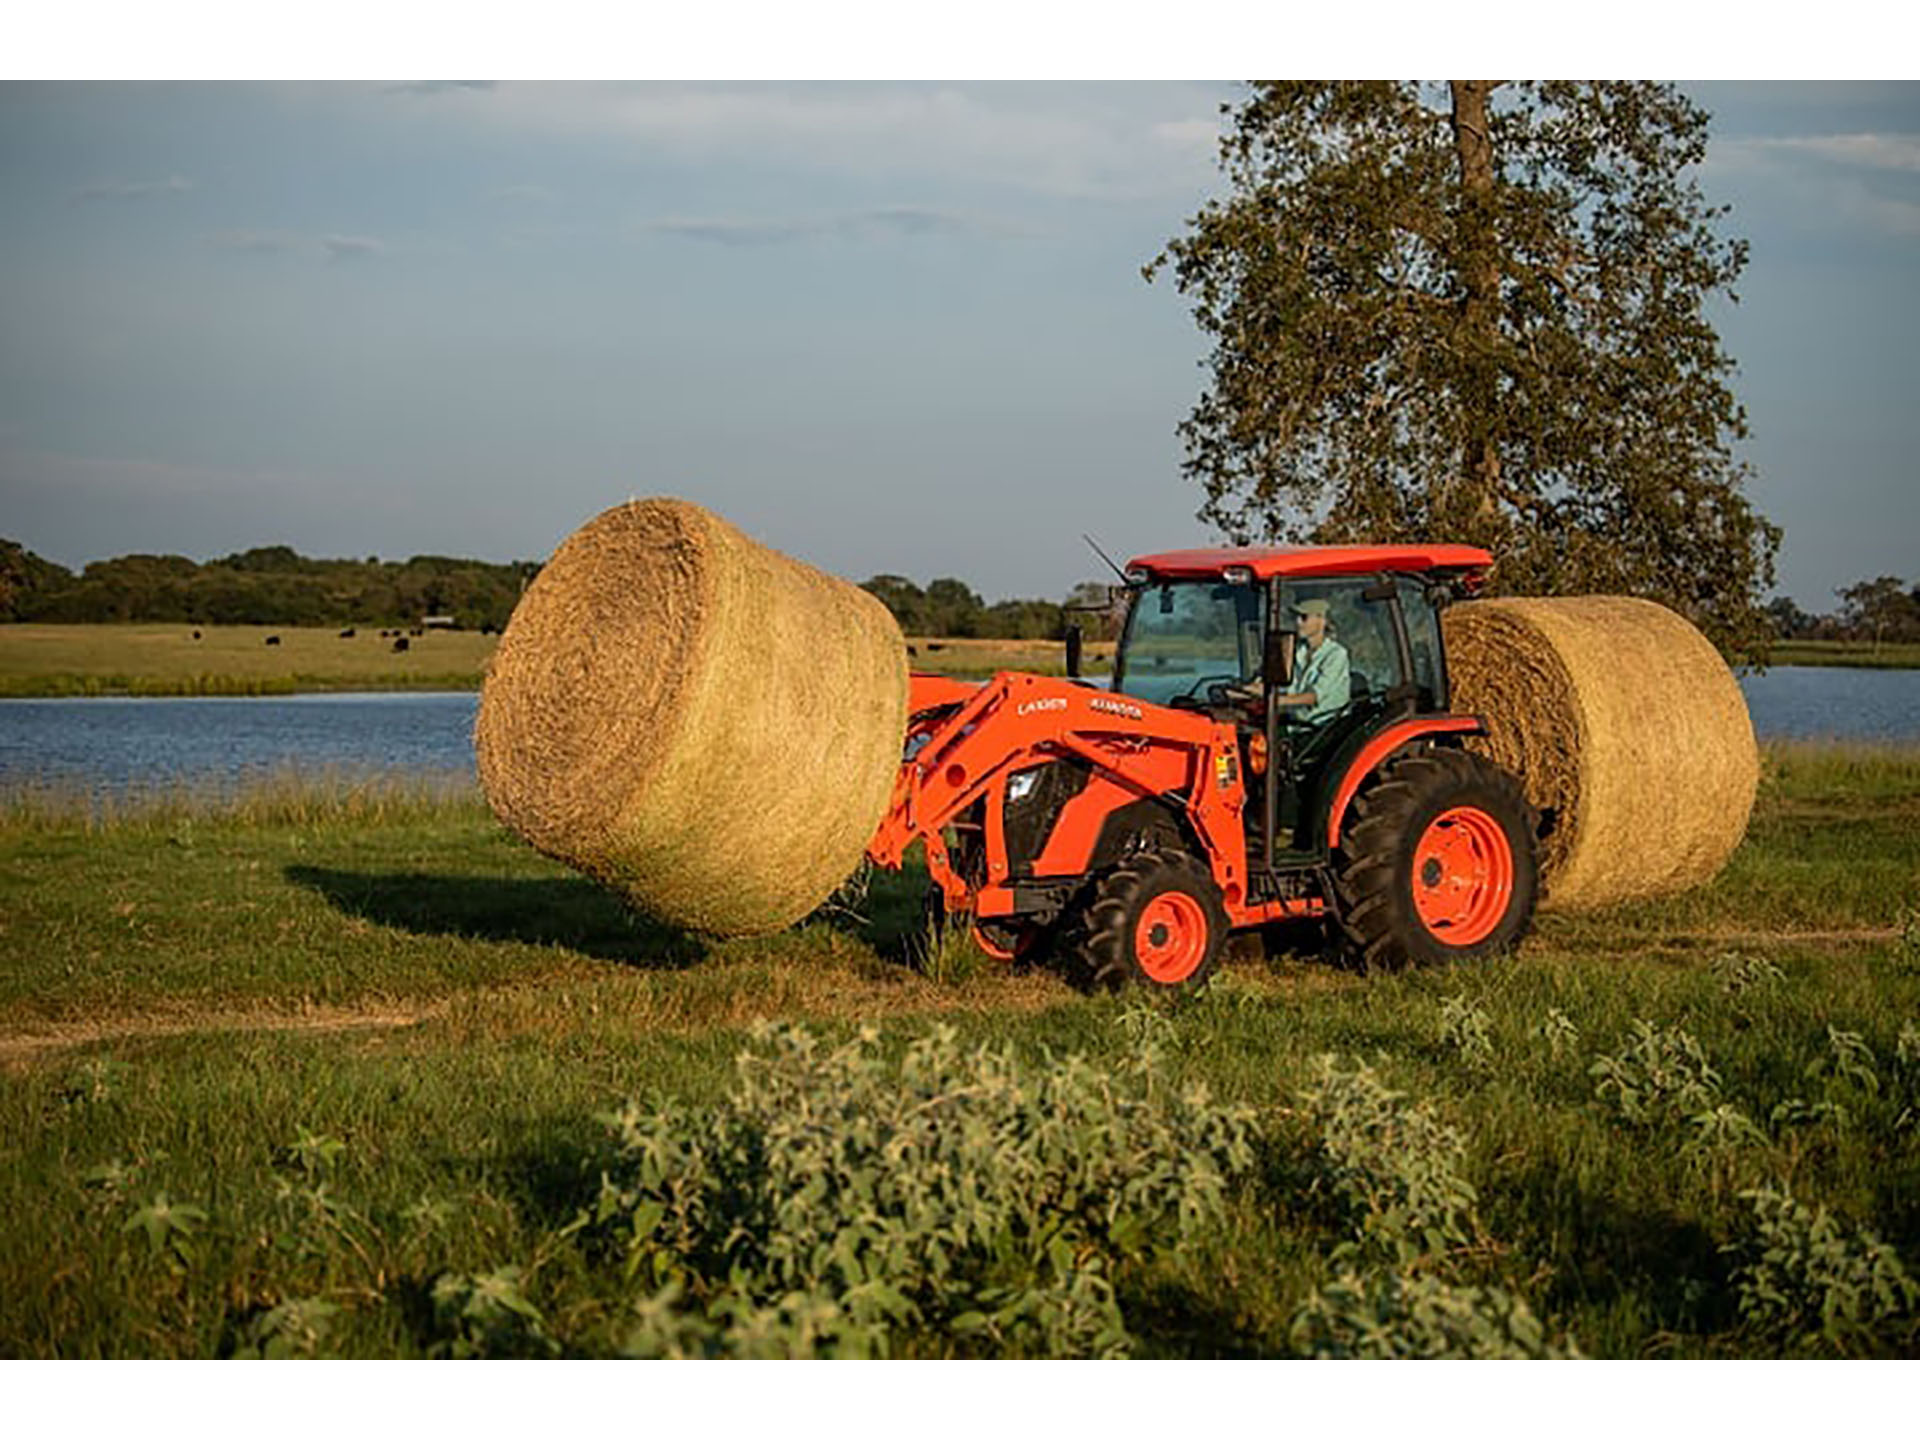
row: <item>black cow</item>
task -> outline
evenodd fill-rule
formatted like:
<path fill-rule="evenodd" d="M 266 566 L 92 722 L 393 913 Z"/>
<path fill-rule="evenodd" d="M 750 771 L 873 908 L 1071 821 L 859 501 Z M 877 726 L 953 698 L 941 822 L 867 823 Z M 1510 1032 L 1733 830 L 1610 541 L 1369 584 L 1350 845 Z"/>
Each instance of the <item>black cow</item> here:
<path fill-rule="evenodd" d="M 265 640 L 265 644 L 269 646 L 278 646 L 282 643 L 280 635 L 269 635 Z"/>

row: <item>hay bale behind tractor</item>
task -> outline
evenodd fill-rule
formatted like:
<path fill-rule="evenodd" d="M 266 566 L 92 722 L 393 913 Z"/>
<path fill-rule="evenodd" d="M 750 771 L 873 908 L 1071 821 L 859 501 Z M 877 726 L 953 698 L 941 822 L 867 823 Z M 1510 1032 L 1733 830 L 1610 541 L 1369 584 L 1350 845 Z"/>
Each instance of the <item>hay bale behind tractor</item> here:
<path fill-rule="evenodd" d="M 1531 803 L 1557 812 L 1557 827 L 1542 844 L 1543 908 L 1580 909 L 1680 890 L 1709 880 L 1719 871 L 1745 834 L 1758 782 L 1758 752 L 1747 708 L 1736 680 L 1713 646 L 1685 619 L 1657 603 L 1625 596 L 1491 599 L 1454 605 L 1442 613 L 1455 710 L 1484 717 L 1490 734 L 1472 746 L 1521 777 Z"/>
<path fill-rule="evenodd" d="M 766 548 L 699 506 L 671 498 L 616 506 L 567 538 L 521 598 L 488 668 L 473 736 L 482 786 L 498 818 L 538 849 L 625 893 L 637 907 L 668 921 L 717 935 L 772 933 L 809 913 L 855 870 L 889 802 L 904 736 L 908 682 L 903 637 L 886 607 L 859 588 Z"/>

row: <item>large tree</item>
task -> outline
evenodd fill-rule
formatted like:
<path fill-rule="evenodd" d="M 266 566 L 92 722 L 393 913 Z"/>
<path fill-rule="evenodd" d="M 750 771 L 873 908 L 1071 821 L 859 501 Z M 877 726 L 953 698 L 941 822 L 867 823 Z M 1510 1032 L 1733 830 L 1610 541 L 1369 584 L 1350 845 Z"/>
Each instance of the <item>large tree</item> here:
<path fill-rule="evenodd" d="M 1707 302 L 1731 290 L 1746 261 L 1746 243 L 1715 233 L 1725 209 L 1707 205 L 1693 176 L 1706 148 L 1708 115 L 1670 86 L 1638 82 L 1260 83 L 1229 115 L 1219 159 L 1232 193 L 1205 206 L 1144 273 L 1168 267 L 1212 342 L 1209 386 L 1182 427 L 1186 472 L 1206 489 L 1201 515 L 1236 540 L 1453 540 L 1485 545 L 1496 554 L 1495 587 L 1509 593 L 1624 592 L 1656 598 L 1687 614 L 1724 649 L 1763 657 L 1773 628 L 1763 608 L 1780 534 L 1742 494 L 1749 468 L 1733 453 L 1748 427 Z"/>

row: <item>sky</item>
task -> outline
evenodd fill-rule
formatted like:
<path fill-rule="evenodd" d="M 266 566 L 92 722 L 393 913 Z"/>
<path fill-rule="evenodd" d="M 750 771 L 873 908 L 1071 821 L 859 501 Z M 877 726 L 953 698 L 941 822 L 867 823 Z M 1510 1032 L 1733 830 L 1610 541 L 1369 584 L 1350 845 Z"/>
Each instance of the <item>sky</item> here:
<path fill-rule="evenodd" d="M 765 542 L 846 578 L 960 576 L 988 598 L 1055 597 L 1104 572 L 1080 537 L 1090 531 L 1115 557 L 1211 541 L 1174 431 L 1203 387 L 1205 343 L 1179 293 L 1139 271 L 1221 185 L 1214 158 L 1220 106 L 1243 93 L 1234 82 L 422 82 L 382 77 L 352 82 L 0 82 L 0 534 L 68 567 L 129 552 L 214 556 L 281 542 L 310 555 L 400 558 L 417 553 L 539 559 L 592 514 L 632 497 L 671 493 L 708 505 Z M 1715 309 L 1752 427 L 1753 501 L 1786 530 L 1777 589 L 1813 611 L 1834 609 L 1834 588 L 1882 572 L 1920 581 L 1920 83 L 1683 81 L 1716 118 L 1702 186 L 1753 248 L 1738 304 Z"/>

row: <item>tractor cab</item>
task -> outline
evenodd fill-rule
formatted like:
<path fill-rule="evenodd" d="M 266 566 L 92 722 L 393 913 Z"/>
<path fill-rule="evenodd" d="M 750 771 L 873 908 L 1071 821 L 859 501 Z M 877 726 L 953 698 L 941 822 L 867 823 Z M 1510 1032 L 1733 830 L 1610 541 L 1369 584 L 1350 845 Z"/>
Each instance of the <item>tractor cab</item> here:
<path fill-rule="evenodd" d="M 1138 557 L 1127 571 L 1131 601 L 1114 661 L 1113 691 L 1172 708 L 1199 711 L 1238 728 L 1253 803 L 1246 814 L 1250 858 L 1271 855 L 1273 864 L 1309 861 L 1321 850 L 1329 787 L 1368 740 L 1402 718 L 1446 711 L 1448 696 L 1438 611 L 1452 597 L 1477 589 L 1491 556 L 1463 546 L 1368 546 L 1198 550 Z"/>

